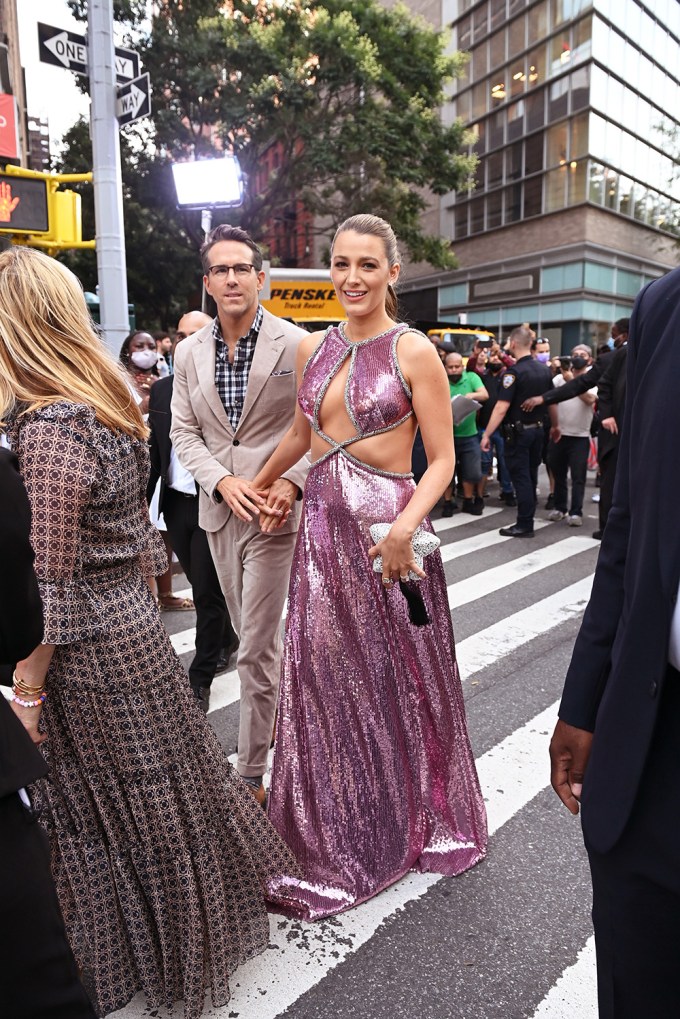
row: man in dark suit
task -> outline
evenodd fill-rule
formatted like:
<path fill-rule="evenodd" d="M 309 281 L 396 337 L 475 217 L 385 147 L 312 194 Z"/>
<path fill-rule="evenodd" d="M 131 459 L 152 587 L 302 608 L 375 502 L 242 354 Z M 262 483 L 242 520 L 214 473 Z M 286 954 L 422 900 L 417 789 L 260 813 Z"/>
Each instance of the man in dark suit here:
<path fill-rule="evenodd" d="M 552 786 L 573 815 L 581 808 L 584 837 L 591 865 L 600 1019 L 676 1019 L 680 1014 L 680 983 L 677 974 L 680 917 L 680 610 L 677 600 L 680 577 L 680 530 L 678 526 L 679 485 L 667 468 L 676 460 L 680 425 L 680 368 L 676 352 L 680 334 L 680 268 L 647 286 L 637 298 L 631 321 L 627 357 L 626 405 L 612 507 L 605 529 L 592 592 L 567 675 L 557 725 L 551 742 Z"/>
<path fill-rule="evenodd" d="M 599 422 L 598 443 L 598 463 L 600 472 L 599 531 L 592 536 L 601 538 L 612 505 L 614 483 L 618 458 L 619 430 L 623 422 L 625 407 L 627 349 L 627 343 L 617 349 L 598 385 L 597 397 Z"/>
<path fill-rule="evenodd" d="M 170 436 L 173 375 L 157 381 L 151 390 L 149 409 L 151 472 L 147 492 L 149 502 L 160 477 L 159 510 L 163 515 L 172 547 L 192 587 L 196 614 L 195 656 L 189 668 L 190 685 L 203 710 L 208 712 L 210 689 L 221 654 L 225 663 L 238 645 L 210 551 L 205 531 L 198 525 L 198 496 L 194 478 L 181 466 L 174 453 Z M 213 320 L 200 312 L 189 312 L 179 321 L 175 345 Z"/>
<path fill-rule="evenodd" d="M 9 1019 L 94 1019 L 94 1012 L 79 981 L 76 965 L 67 940 L 50 870 L 47 842 L 33 815 L 25 788 L 46 774 L 47 766 L 18 718 L 0 693 L 0 931 L 0 1012 Z M 0 448 L 0 560 L 2 567 L 0 590 L 0 662 L 10 666 L 28 656 L 41 641 L 43 633 L 42 607 L 33 565 L 33 552 L 30 545 L 30 507 L 14 455 Z"/>

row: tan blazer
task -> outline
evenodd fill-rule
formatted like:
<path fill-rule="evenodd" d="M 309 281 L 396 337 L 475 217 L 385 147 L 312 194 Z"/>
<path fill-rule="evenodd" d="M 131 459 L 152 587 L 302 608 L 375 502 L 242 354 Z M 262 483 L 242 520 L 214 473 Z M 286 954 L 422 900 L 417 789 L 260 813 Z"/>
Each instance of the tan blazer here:
<path fill-rule="evenodd" d="M 222 528 L 232 513 L 216 491 L 217 483 L 228 474 L 252 479 L 271 455 L 293 421 L 297 394 L 295 365 L 297 348 L 306 331 L 277 317 L 264 310 L 262 325 L 255 348 L 242 414 L 237 429 L 233 430 L 215 385 L 215 345 L 210 324 L 180 343 L 175 350 L 171 437 L 173 446 L 182 465 L 192 474 L 199 486 L 199 524 L 209 533 Z M 306 456 L 284 475 L 302 490 L 310 463 Z M 287 521 L 277 532 L 282 533 L 298 530 L 301 503 L 298 499 Z"/>

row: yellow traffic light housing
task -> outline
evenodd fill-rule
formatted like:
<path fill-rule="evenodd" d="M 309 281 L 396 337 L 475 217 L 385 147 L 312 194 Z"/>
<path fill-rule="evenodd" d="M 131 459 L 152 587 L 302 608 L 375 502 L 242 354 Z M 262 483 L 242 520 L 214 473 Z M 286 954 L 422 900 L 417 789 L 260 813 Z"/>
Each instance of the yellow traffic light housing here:
<path fill-rule="evenodd" d="M 81 195 L 71 190 L 58 190 L 61 184 L 93 181 L 92 172 L 81 174 L 53 174 L 30 170 L 8 164 L 0 180 L 1 196 L 0 234 L 12 234 L 13 243 L 44 248 L 50 255 L 59 250 L 76 248 L 95 249 L 95 240 L 82 241 Z M 17 178 L 24 181 L 23 194 L 12 197 L 12 178 Z M 45 192 L 38 187 L 31 190 L 28 186 L 29 181 L 46 188 L 47 211 L 47 223 L 44 214 Z"/>

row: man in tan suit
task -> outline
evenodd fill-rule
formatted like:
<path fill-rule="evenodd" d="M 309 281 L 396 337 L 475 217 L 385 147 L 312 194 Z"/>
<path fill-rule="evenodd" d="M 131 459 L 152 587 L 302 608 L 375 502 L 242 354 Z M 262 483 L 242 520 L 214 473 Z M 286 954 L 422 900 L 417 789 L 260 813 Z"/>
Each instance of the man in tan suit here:
<path fill-rule="evenodd" d="M 216 302 L 217 318 L 176 347 L 171 437 L 178 458 L 199 484 L 199 524 L 206 532 L 234 628 L 240 639 L 237 665 L 241 684 L 239 741 L 237 769 L 261 804 L 266 799 L 262 784 L 275 714 L 279 686 L 281 621 L 299 518 L 299 501 L 309 465 L 306 456 L 264 494 L 254 491 L 250 483 L 292 423 L 296 399 L 295 359 L 298 344 L 306 332 L 268 313 L 258 302 L 264 279 L 261 252 L 245 231 L 224 224 L 213 229 L 201 251 L 206 289 Z M 267 532 L 259 526 L 268 516 L 283 519 L 279 526 Z"/>

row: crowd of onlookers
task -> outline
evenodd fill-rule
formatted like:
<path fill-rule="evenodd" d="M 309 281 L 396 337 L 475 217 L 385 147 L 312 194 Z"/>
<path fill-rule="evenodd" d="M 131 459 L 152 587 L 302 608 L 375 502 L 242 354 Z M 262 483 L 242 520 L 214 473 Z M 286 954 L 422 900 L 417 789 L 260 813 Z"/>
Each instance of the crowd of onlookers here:
<path fill-rule="evenodd" d="M 557 404 L 559 441 L 550 438 L 550 423 L 546 417 L 543 459 L 549 479 L 549 492 L 545 505 L 549 519 L 577 527 L 583 524 L 583 506 L 588 468 L 596 470 L 596 482 L 600 484 L 600 461 L 606 462 L 607 490 L 594 537 L 600 538 L 611 500 L 615 459 L 610 453 L 624 409 L 619 391 L 618 406 L 612 407 L 613 389 L 623 385 L 628 319 L 620 319 L 612 328 L 609 342 L 599 346 L 595 358 L 590 344 L 576 344 L 568 356 L 552 355 L 549 339 L 533 335 L 530 356 L 550 367 L 554 392 L 532 399 L 526 409 L 542 404 Z M 480 442 L 497 401 L 503 395 L 503 379 L 506 369 L 515 363 L 506 343 L 503 347 L 493 339 L 480 336 L 467 359 L 450 344 L 437 342 L 437 350 L 447 371 L 454 408 L 454 435 L 456 455 L 456 474 L 444 496 L 442 514 L 448 517 L 459 511 L 476 515 L 482 515 L 488 482 L 493 478 L 493 465 L 495 460 L 500 500 L 508 506 L 516 506 L 515 494 L 505 459 L 505 440 L 500 428 L 492 433 L 490 450 L 482 451 Z M 466 414 L 460 403 L 461 398 L 471 401 L 471 410 Z M 418 475 L 418 448 L 416 444 L 414 471 Z"/>

